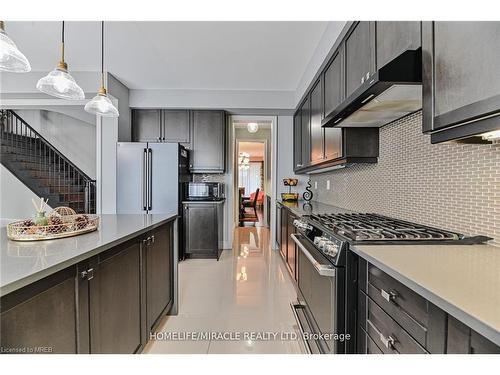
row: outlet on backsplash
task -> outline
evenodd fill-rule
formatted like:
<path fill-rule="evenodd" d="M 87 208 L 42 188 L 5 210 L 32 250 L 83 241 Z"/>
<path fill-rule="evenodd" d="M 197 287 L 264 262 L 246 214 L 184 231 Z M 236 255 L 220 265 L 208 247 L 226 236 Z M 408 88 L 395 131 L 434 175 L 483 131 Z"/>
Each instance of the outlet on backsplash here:
<path fill-rule="evenodd" d="M 329 190 L 330 190 L 330 180 L 326 180 L 326 189 Z"/>
<path fill-rule="evenodd" d="M 318 186 L 318 185 L 317 181 L 314 181 L 314 189 L 317 190 Z"/>

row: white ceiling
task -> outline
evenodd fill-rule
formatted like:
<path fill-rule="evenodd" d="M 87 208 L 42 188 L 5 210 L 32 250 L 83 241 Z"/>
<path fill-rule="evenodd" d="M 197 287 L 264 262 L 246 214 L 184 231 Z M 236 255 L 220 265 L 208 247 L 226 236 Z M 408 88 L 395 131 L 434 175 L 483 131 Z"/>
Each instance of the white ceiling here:
<path fill-rule="evenodd" d="M 325 22 L 107 22 L 106 27 L 106 69 L 131 89 L 198 89 L 221 90 L 296 90 L 299 83 L 329 23 Z M 47 71 L 54 68 L 59 58 L 60 22 L 6 22 L 6 31 L 30 61 L 33 71 Z M 66 61 L 72 71 L 95 71 L 100 69 L 100 22 L 66 22 Z"/>

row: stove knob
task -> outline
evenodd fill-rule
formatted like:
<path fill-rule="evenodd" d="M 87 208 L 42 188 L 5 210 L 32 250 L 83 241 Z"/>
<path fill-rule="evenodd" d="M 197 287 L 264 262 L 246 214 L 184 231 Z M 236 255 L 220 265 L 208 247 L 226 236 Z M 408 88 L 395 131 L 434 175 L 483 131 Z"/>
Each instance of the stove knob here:
<path fill-rule="evenodd" d="M 295 219 L 293 222 L 293 225 L 298 228 L 299 226 L 299 222 L 300 224 L 299 220 Z"/>
<path fill-rule="evenodd" d="M 328 241 L 325 237 L 321 237 L 317 244 L 320 249 L 324 249 L 325 246 Z"/>
<path fill-rule="evenodd" d="M 329 241 L 329 242 L 325 244 L 324 249 L 325 253 L 333 257 L 334 256 L 336 256 L 338 252 L 338 245 L 331 241 Z"/>

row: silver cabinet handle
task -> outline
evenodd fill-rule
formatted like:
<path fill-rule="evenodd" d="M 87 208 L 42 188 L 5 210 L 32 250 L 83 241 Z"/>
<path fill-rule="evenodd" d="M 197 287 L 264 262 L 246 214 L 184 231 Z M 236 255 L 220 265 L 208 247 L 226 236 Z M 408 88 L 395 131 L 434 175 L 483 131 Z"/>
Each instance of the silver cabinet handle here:
<path fill-rule="evenodd" d="M 151 237 L 152 244 L 156 243 L 155 242 L 155 237 L 153 234 Z"/>
<path fill-rule="evenodd" d="M 88 268 L 90 269 L 81 272 L 81 278 L 84 279 L 90 280 L 94 278 L 94 269 L 92 268 Z"/>
<path fill-rule="evenodd" d="M 329 264 L 320 264 L 303 245 L 298 237 L 299 235 L 291 234 L 290 236 L 300 249 L 302 252 L 308 259 L 312 264 L 316 270 L 320 275 L 330 277 L 334 277 L 336 274 L 335 268 Z"/>
<path fill-rule="evenodd" d="M 142 204 L 143 202 L 143 210 L 146 211 L 147 209 L 147 197 L 146 199 L 147 191 L 147 168 L 148 170 L 147 163 L 147 148 L 144 148 L 143 159 L 143 180 L 142 184 L 143 190 L 143 199 Z"/>
<path fill-rule="evenodd" d="M 148 211 L 152 210 L 152 172 L 153 174 L 152 167 L 152 160 L 153 156 L 151 147 L 148 150 L 148 169 L 149 173 L 148 200 Z"/>
<path fill-rule="evenodd" d="M 398 295 L 399 294 L 395 291 L 389 291 L 389 292 L 383 289 L 381 289 L 380 292 L 381 296 L 387 301 L 391 303 L 396 303 L 395 301 Z"/>
<path fill-rule="evenodd" d="M 382 343 L 387 349 L 395 350 L 394 343 L 395 345 L 396 339 L 390 335 L 386 337 L 378 330 L 370 320 L 367 320 L 367 322 L 379 337 L 379 339 Z"/>

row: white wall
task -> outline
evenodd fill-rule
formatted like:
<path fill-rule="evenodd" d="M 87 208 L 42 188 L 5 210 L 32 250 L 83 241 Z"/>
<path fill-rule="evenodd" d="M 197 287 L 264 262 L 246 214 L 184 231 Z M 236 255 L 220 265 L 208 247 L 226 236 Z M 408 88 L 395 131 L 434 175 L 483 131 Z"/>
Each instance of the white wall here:
<path fill-rule="evenodd" d="M 65 110 L 65 108 L 54 108 L 49 111 L 45 110 L 26 110 L 28 109 L 15 110 L 15 112 L 52 144 L 58 150 L 80 169 L 95 180 L 96 174 L 96 129 L 95 124 L 90 124 L 60 112 Z M 81 107 L 80 111 L 86 113 Z"/>
<path fill-rule="evenodd" d="M 0 165 L 0 219 L 22 219 L 32 217 L 34 216 L 34 208 L 31 201 L 32 197 L 38 202 L 40 198 L 36 195 L 19 180 L 7 169 L 2 165 Z"/>
<path fill-rule="evenodd" d="M 118 142 L 127 142 L 131 141 L 131 112 L 129 104 L 129 89 L 113 75 L 108 73 L 107 75 L 108 91 L 110 95 L 117 99 L 118 103 L 119 118 L 118 119 Z"/>

